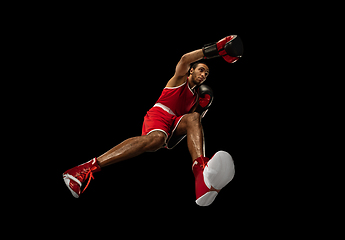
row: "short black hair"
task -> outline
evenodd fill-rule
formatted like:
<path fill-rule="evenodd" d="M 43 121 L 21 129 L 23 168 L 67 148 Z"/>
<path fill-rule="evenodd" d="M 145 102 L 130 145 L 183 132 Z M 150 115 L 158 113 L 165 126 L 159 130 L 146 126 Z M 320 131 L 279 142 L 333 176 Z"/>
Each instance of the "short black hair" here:
<path fill-rule="evenodd" d="M 189 72 L 190 74 L 190 70 L 193 69 L 191 68 L 196 69 L 199 64 L 205 64 L 207 67 L 207 64 L 203 62 L 199 61 L 196 62 L 195 61 L 191 67 L 190 66 Z"/>

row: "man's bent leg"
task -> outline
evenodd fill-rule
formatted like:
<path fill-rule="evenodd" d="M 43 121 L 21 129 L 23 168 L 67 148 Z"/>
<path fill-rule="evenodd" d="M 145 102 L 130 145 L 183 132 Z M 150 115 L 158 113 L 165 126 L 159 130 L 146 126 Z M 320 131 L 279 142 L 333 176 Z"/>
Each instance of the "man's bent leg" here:
<path fill-rule="evenodd" d="M 157 131 L 153 131 L 149 135 L 141 136 L 130 138 L 124 141 L 97 158 L 98 164 L 99 162 L 100 167 L 104 167 L 118 162 L 132 158 L 141 154 L 148 151 L 154 151 L 160 148 L 164 144 L 166 136 L 163 132 Z"/>
<path fill-rule="evenodd" d="M 182 118 L 182 119 L 176 129 L 174 133 L 174 134 L 178 135 L 182 135 L 187 134 L 187 145 L 193 161 L 197 158 L 201 156 L 204 156 L 204 139 L 203 130 L 200 118 L 200 114 L 196 112 L 193 113 L 187 114 Z"/>
<path fill-rule="evenodd" d="M 195 185 L 196 203 L 200 206 L 208 206 L 213 202 L 220 191 L 223 188 L 231 181 L 234 176 L 235 171 L 233 161 L 231 155 L 224 151 L 219 151 L 210 159 L 204 156 L 204 146 L 203 131 L 200 119 L 200 115 L 197 113 L 191 113 L 184 116 L 176 129 L 174 134 L 180 135 L 187 134 L 187 142 L 189 150 L 193 160 L 192 168 L 195 179 Z"/>

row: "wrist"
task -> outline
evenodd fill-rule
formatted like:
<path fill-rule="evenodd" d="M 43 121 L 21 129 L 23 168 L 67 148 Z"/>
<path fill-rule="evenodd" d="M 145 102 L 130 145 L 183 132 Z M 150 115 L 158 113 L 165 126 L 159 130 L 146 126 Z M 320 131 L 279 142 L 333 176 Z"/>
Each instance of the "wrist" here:
<path fill-rule="evenodd" d="M 210 43 L 212 44 L 207 44 L 203 46 L 202 51 L 203 49 L 204 59 L 210 59 L 215 57 L 219 57 L 220 56 L 218 52 L 217 45 L 216 43 Z"/>

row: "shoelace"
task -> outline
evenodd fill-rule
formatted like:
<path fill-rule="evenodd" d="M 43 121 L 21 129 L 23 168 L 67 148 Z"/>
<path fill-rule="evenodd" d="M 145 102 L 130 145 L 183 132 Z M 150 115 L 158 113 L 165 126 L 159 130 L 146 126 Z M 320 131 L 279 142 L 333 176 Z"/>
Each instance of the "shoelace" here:
<path fill-rule="evenodd" d="M 202 168 L 205 169 L 206 166 L 208 166 L 208 161 L 206 162 L 206 164 L 205 164 L 205 160 L 204 159 L 206 159 L 206 158 L 201 158 L 202 159 Z M 207 160 L 208 160 L 208 159 Z"/>
<path fill-rule="evenodd" d="M 88 187 L 91 180 L 92 179 L 90 178 L 95 179 L 93 176 L 91 169 L 89 169 L 86 174 L 85 176 L 85 180 L 89 174 L 89 180 L 88 180 L 86 185 L 81 193 L 83 193 L 87 187 Z"/>
<path fill-rule="evenodd" d="M 196 165 L 197 164 L 198 165 L 203 169 L 205 169 L 206 166 L 208 166 L 208 161 L 211 160 L 205 157 L 201 157 L 201 162 L 200 160 L 196 161 L 198 160 L 195 160 L 192 166 L 192 170 L 195 164 Z M 205 162 L 206 159 L 206 164 Z"/>
<path fill-rule="evenodd" d="M 87 168 L 89 169 L 84 169 L 82 173 L 82 175 L 85 175 L 81 177 L 84 179 L 85 179 L 89 176 L 88 182 L 87 183 L 85 187 L 82 192 L 83 193 L 85 191 L 89 184 L 92 178 L 93 179 L 94 179 L 93 174 L 91 168 Z"/>

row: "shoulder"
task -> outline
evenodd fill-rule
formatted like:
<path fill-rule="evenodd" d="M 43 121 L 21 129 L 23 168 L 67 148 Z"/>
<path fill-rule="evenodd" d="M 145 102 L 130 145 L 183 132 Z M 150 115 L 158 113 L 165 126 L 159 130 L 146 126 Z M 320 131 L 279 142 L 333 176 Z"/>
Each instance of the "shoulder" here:
<path fill-rule="evenodd" d="M 188 74 L 187 76 L 187 74 L 183 76 L 176 76 L 176 73 L 168 82 L 165 87 L 176 87 L 181 85 L 187 81 Z"/>

